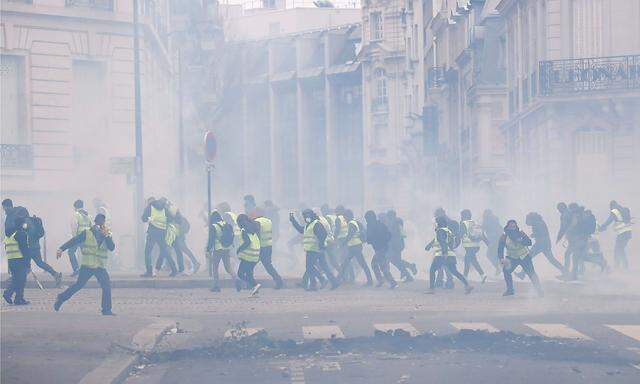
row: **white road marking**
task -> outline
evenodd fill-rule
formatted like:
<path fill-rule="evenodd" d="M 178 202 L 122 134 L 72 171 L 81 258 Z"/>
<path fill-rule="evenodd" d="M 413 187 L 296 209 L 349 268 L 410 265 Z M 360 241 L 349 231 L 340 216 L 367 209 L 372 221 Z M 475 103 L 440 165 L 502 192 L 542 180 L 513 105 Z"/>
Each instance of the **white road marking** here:
<path fill-rule="evenodd" d="M 626 336 L 636 340 L 636 341 L 640 341 L 640 325 L 609 325 L 605 324 L 605 326 L 614 330 Z"/>
<path fill-rule="evenodd" d="M 248 337 L 260 332 L 264 331 L 264 328 L 243 328 L 239 329 L 230 329 L 226 331 L 225 330 L 224 338 L 237 338 Z"/>
<path fill-rule="evenodd" d="M 311 340 L 327 339 L 338 338 L 344 338 L 344 334 L 338 326 L 331 325 L 327 326 L 304 326 L 302 327 L 304 339 Z"/>
<path fill-rule="evenodd" d="M 327 362 L 323 363 L 321 368 L 323 372 L 324 371 L 340 371 L 341 369 L 341 365 L 338 363 L 340 362 Z"/>
<path fill-rule="evenodd" d="M 555 338 L 575 339 L 588 340 L 593 340 L 589 337 L 580 332 L 564 324 L 544 323 L 526 323 L 525 325 L 530 328 L 546 337 Z"/>
<path fill-rule="evenodd" d="M 478 331 L 495 332 L 499 332 L 499 330 L 493 326 L 487 323 L 477 322 L 478 323 L 472 322 L 452 322 L 451 325 L 455 328 L 459 330 L 473 330 Z"/>
<path fill-rule="evenodd" d="M 304 368 L 301 363 L 293 361 L 291 361 L 290 364 L 291 383 L 294 384 L 305 384 L 304 372 Z"/>
<path fill-rule="evenodd" d="M 414 337 L 419 334 L 415 327 L 409 323 L 381 323 L 377 324 L 374 324 L 374 330 L 382 332 L 392 332 L 398 329 L 407 332 L 410 336 Z"/>

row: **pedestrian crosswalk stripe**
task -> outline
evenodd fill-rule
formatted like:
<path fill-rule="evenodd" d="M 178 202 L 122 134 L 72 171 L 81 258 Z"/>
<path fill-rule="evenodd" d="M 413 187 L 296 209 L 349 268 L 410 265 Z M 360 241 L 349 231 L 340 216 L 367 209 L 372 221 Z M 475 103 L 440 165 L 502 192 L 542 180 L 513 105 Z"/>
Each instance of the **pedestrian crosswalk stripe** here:
<path fill-rule="evenodd" d="M 452 322 L 451 325 L 455 328 L 459 330 L 473 330 L 478 331 L 495 332 L 499 332 L 499 330 L 490 324 L 486 323 L 478 322 Z"/>
<path fill-rule="evenodd" d="M 237 339 L 245 337 L 248 337 L 263 331 L 265 330 L 262 328 L 239 328 L 237 329 L 229 329 L 225 332 L 224 337 L 227 338 L 232 338 Z"/>
<path fill-rule="evenodd" d="M 640 325 L 608 325 L 606 324 L 605 326 L 614 330 L 626 336 L 636 340 L 636 341 L 640 341 Z"/>
<path fill-rule="evenodd" d="M 552 338 L 578 339 L 587 340 L 593 340 L 589 337 L 580 332 L 564 324 L 544 323 L 525 323 L 526 326 L 543 335 L 544 336 Z"/>
<path fill-rule="evenodd" d="M 418 331 L 416 329 L 412 324 L 408 323 L 379 323 L 374 325 L 375 330 L 386 333 L 388 332 L 392 332 L 398 329 L 408 333 L 410 336 L 414 337 L 418 335 Z"/>
<path fill-rule="evenodd" d="M 302 327 L 304 339 L 313 340 L 325 339 L 340 338 L 344 338 L 344 334 L 338 326 L 331 325 L 327 326 L 304 326 Z"/>

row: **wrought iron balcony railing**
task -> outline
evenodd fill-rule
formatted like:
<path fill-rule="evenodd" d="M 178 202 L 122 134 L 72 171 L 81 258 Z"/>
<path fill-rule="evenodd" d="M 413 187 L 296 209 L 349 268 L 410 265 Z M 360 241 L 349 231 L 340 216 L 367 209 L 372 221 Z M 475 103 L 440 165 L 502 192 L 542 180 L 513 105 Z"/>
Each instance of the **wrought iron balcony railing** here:
<path fill-rule="evenodd" d="M 0 144 L 0 166 L 4 169 L 31 169 L 33 166 L 33 153 L 31 145 L 7 144 Z"/>
<path fill-rule="evenodd" d="M 445 67 L 432 67 L 428 69 L 427 78 L 428 88 L 438 88 L 443 86 L 445 82 Z"/>
<path fill-rule="evenodd" d="M 640 55 L 629 55 L 627 56 L 619 56 L 592 58 L 545 61 L 540 62 L 540 94 L 544 96 L 573 94 L 578 93 L 612 90 L 640 89 Z"/>
<path fill-rule="evenodd" d="M 92 8 L 102 10 L 111 11 L 114 9 L 113 6 L 114 0 L 65 0 L 66 7 L 77 7 Z"/>

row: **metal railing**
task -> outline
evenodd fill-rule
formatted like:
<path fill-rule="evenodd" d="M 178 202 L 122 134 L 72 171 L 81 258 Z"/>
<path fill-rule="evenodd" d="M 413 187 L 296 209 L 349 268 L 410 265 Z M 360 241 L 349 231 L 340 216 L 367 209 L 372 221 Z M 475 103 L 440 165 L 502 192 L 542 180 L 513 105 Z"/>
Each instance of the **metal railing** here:
<path fill-rule="evenodd" d="M 113 6 L 114 0 L 65 0 L 66 7 L 78 7 L 98 9 L 102 10 L 111 11 L 115 8 Z"/>
<path fill-rule="evenodd" d="M 31 169 L 33 166 L 33 151 L 31 145 L 9 144 L 0 144 L 0 164 L 3 169 Z"/>
<path fill-rule="evenodd" d="M 591 58 L 545 61 L 540 62 L 539 66 L 540 82 L 540 94 L 544 96 L 562 95 L 598 91 L 634 89 L 640 88 L 640 55 L 629 55 L 625 56 L 618 56 Z"/>

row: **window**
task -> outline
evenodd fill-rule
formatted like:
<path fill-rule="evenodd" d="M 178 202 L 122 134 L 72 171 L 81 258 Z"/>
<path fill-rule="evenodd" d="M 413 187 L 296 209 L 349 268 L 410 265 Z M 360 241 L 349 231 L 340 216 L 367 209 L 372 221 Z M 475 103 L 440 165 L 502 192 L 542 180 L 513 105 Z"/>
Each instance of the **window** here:
<path fill-rule="evenodd" d="M 113 0 L 66 0 L 64 4 L 68 7 L 84 7 L 104 10 L 111 11 L 113 10 Z"/>
<path fill-rule="evenodd" d="M 376 69 L 375 72 L 376 94 L 376 106 L 386 106 L 388 102 L 386 75 L 384 69 Z"/>
<path fill-rule="evenodd" d="M 26 144 L 28 141 L 28 130 L 26 124 L 26 97 L 24 88 L 24 62 L 22 57 L 9 55 L 1 55 L 0 60 L 1 106 L 1 144 Z"/>
<path fill-rule="evenodd" d="M 371 12 L 371 40 L 383 40 L 383 20 L 381 12 Z"/>

